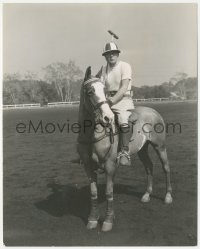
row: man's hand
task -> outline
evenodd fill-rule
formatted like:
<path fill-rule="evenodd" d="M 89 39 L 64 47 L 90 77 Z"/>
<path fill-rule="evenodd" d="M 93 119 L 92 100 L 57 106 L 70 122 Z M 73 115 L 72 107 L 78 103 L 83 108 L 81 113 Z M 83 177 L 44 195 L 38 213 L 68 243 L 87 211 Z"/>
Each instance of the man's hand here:
<path fill-rule="evenodd" d="M 113 104 L 113 97 L 108 97 L 107 100 L 109 106 L 111 107 Z"/>
<path fill-rule="evenodd" d="M 127 79 L 124 79 L 126 80 L 122 80 L 122 85 L 118 91 L 113 97 L 109 97 L 108 100 L 109 105 L 111 106 L 116 104 L 122 99 L 128 88 L 129 82 L 131 80 Z"/>

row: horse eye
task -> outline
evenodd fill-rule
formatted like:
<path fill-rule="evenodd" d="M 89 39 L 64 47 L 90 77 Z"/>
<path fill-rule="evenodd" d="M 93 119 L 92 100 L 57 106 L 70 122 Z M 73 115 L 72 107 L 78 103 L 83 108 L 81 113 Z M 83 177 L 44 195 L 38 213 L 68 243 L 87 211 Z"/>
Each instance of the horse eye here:
<path fill-rule="evenodd" d="M 93 88 L 91 88 L 87 91 L 88 95 L 92 95 L 95 91 L 95 89 Z"/>

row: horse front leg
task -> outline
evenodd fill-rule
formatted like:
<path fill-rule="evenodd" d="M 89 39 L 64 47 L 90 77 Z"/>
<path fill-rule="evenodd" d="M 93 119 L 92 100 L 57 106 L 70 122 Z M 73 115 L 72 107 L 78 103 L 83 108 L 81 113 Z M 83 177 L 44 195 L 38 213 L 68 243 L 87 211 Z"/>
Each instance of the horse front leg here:
<path fill-rule="evenodd" d="M 110 160 L 108 160 L 105 165 L 106 175 L 106 203 L 107 201 L 106 216 L 104 222 L 103 221 L 102 231 L 106 232 L 112 230 L 114 217 L 114 209 L 113 204 L 114 200 L 113 198 L 113 194 L 114 178 L 116 170 L 115 162 Z"/>
<path fill-rule="evenodd" d="M 87 229 L 91 229 L 89 230 L 96 228 L 98 224 L 99 215 L 98 204 L 98 200 L 97 181 L 97 174 L 94 167 L 93 162 L 92 164 L 91 160 L 88 160 L 88 163 L 84 165 L 86 173 L 90 182 L 90 213 L 88 217 Z"/>
<path fill-rule="evenodd" d="M 91 199 L 90 197 L 91 202 L 90 209 L 90 213 L 88 218 L 87 229 L 93 229 L 97 227 L 98 223 L 99 216 L 98 203 L 97 185 L 97 175 L 94 171 L 90 180 L 90 187 Z"/>
<path fill-rule="evenodd" d="M 95 170 L 95 166 L 94 163 L 91 158 L 91 149 L 90 147 L 85 145 L 79 144 L 77 149 L 83 162 L 84 168 L 90 183 L 90 213 L 88 217 L 88 221 L 87 226 L 88 229 L 93 229 L 97 227 L 98 223 L 99 216 L 98 207 L 98 203 L 97 184 L 97 174 Z"/>

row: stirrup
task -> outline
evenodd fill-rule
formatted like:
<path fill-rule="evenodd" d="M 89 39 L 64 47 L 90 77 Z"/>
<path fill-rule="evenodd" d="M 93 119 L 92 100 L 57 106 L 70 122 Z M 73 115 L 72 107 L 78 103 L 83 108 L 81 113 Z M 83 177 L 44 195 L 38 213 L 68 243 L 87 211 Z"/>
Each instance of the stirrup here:
<path fill-rule="evenodd" d="M 129 162 L 131 160 L 129 152 L 125 150 L 123 150 L 119 152 L 117 158 L 118 163 L 119 162 L 121 157 L 124 156 L 128 159 Z"/>

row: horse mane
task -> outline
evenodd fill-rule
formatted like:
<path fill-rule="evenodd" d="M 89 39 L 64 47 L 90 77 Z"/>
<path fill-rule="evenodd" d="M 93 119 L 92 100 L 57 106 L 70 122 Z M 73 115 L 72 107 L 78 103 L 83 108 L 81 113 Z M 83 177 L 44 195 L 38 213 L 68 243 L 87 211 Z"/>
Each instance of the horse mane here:
<path fill-rule="evenodd" d="M 84 81 L 82 83 L 80 91 L 80 98 L 79 115 L 79 121 L 84 120 L 82 119 L 86 117 L 85 116 L 90 119 L 94 118 L 93 117 L 93 113 L 86 110 L 85 104 L 87 100 L 87 96 L 84 89 L 85 86 L 96 80 L 99 80 L 99 77 L 95 76 L 92 76 L 91 70 L 91 66 L 88 66 L 85 73 Z"/>
<path fill-rule="evenodd" d="M 92 111 L 91 109 L 91 113 L 87 108 L 86 110 L 86 101 L 88 101 L 87 98 L 84 87 L 84 84 L 85 80 L 84 80 L 81 86 L 80 93 L 80 100 L 79 109 L 78 118 L 78 122 L 81 128 L 81 132 L 79 132 L 78 137 L 78 142 L 82 142 L 83 143 L 91 141 L 91 138 L 93 134 L 93 130 L 91 126 L 91 129 L 84 129 L 84 122 L 90 122 L 94 123 L 94 116 Z"/>

